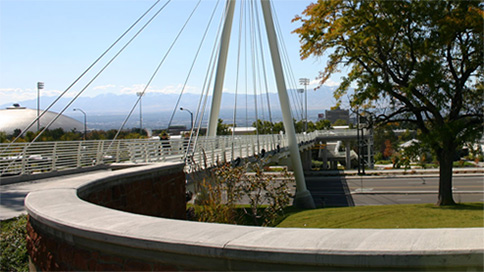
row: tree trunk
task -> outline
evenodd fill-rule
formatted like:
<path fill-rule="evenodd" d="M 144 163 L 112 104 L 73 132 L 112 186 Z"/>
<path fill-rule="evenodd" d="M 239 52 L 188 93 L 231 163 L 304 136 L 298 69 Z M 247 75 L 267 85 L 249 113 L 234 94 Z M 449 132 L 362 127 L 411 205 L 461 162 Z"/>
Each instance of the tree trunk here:
<path fill-rule="evenodd" d="M 439 179 L 439 192 L 437 206 L 445 206 L 456 205 L 453 198 L 452 185 L 452 176 L 453 160 L 455 152 L 455 149 L 452 148 L 452 145 L 448 145 L 440 150 L 439 159 L 440 165 L 439 174 L 440 172 Z"/>

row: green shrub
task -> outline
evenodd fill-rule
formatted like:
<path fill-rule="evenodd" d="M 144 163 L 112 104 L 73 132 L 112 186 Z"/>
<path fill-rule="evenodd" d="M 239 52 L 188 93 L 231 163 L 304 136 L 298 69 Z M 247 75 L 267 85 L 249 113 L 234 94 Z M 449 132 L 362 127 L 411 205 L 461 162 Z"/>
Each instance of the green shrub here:
<path fill-rule="evenodd" d="M 462 160 L 458 161 L 453 162 L 453 167 L 474 167 L 476 166 L 472 163 Z"/>

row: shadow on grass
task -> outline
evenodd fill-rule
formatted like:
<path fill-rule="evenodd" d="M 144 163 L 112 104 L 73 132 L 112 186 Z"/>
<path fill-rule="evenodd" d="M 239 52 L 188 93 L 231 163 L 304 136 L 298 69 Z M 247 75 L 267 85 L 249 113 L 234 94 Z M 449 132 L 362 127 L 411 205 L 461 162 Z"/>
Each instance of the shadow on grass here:
<path fill-rule="evenodd" d="M 431 208 L 436 209 L 456 210 L 484 210 L 484 203 L 480 202 L 478 203 L 463 203 L 457 204 L 453 206 L 431 206 Z"/>

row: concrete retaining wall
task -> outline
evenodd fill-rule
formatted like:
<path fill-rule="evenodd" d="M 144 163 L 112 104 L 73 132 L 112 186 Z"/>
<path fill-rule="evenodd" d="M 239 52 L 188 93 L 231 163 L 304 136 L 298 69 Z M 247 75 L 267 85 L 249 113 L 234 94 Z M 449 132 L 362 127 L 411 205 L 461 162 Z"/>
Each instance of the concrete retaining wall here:
<path fill-rule="evenodd" d="M 100 206 L 82 199 L 96 200 L 100 203 L 115 203 L 104 195 L 118 191 L 119 185 L 129 183 L 127 176 L 144 175 L 155 171 L 160 176 L 165 166 L 172 169 L 181 166 L 163 165 L 159 166 L 147 166 L 116 171 L 111 174 L 86 181 L 82 185 L 71 188 L 40 191 L 29 194 L 26 199 L 26 207 L 29 213 L 28 242 L 33 269 L 52 270 L 221 270 L 354 270 L 360 271 L 391 270 L 408 270 L 451 271 L 460 270 L 479 271 L 483 270 L 484 234 L 483 228 L 447 229 L 303 229 L 266 228 L 192 222 L 142 215 Z M 170 194 L 160 196 L 171 198 Z"/>

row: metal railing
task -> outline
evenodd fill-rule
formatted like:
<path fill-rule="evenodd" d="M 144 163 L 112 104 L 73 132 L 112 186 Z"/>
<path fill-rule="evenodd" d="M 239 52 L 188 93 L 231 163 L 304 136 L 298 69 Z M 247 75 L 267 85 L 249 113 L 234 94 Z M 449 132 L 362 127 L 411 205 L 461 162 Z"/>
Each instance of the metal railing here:
<path fill-rule="evenodd" d="M 279 151 L 284 151 L 288 145 L 287 137 L 281 133 L 272 135 L 254 135 L 202 137 L 188 141 L 182 138 L 170 139 L 166 141 L 155 139 L 117 140 L 69 141 L 24 143 L 0 144 L 0 176 L 23 175 L 28 175 L 32 173 L 58 171 L 116 163 L 128 162 L 135 163 L 149 163 L 171 161 L 185 161 L 189 164 L 196 163 L 207 167 L 211 167 L 222 161 L 228 161 L 238 158 L 246 158 L 266 152 Z M 307 134 L 297 134 L 298 143 L 310 143 L 317 137 L 334 136 L 335 131 L 319 131 Z"/>

